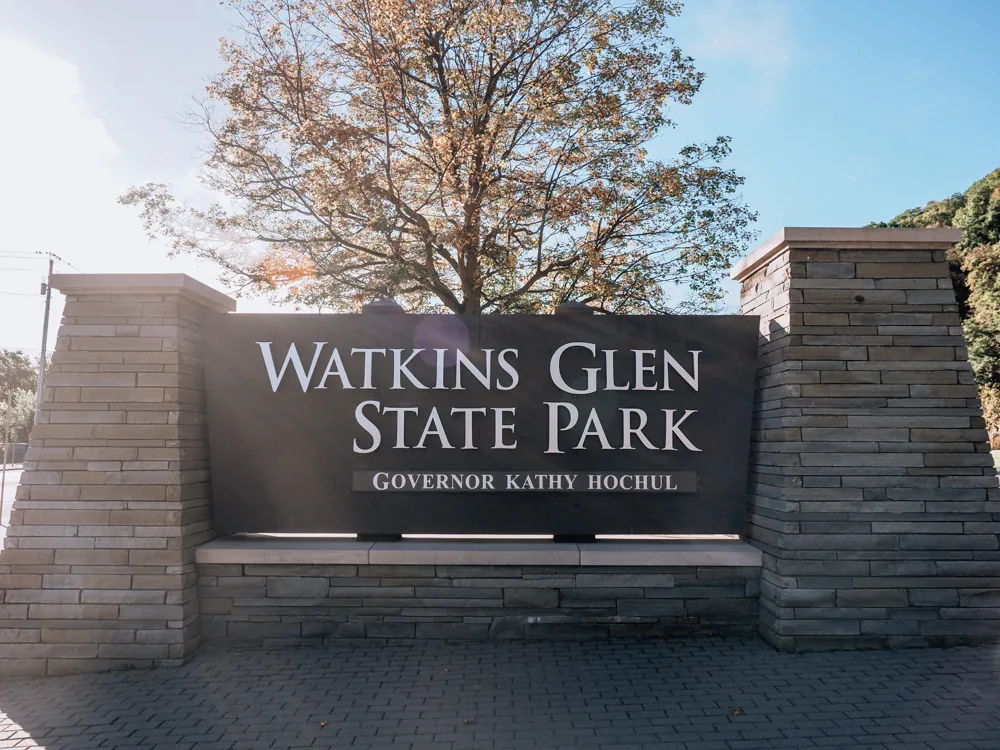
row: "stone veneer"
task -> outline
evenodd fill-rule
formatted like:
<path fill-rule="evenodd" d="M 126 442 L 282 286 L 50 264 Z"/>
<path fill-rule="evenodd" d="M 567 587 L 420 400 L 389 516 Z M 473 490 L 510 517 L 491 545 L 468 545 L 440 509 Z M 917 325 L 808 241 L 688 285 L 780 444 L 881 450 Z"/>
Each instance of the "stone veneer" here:
<path fill-rule="evenodd" d="M 300 565 L 210 565 L 199 565 L 202 632 L 206 642 L 242 646 L 274 646 L 318 643 L 327 638 L 542 638 L 643 637 L 673 635 L 755 633 L 758 625 L 757 599 L 759 567 L 731 568 L 589 568 L 548 566 Z"/>
<path fill-rule="evenodd" d="M 741 283 L 741 313 L 761 316 L 761 342 L 751 461 L 749 539 L 765 552 L 761 588 L 761 633 L 776 646 L 788 649 L 932 645 L 981 641 L 1000 636 L 1000 508 L 996 479 L 944 252 L 961 237 L 958 229 L 813 229 L 785 228 L 734 269 L 732 276 Z"/>
<path fill-rule="evenodd" d="M 200 321 L 206 310 L 233 310 L 234 301 L 182 274 L 146 276 L 55 275 L 50 284 L 66 295 L 66 304 L 36 426 L 32 434 L 0 561 L 0 674 L 52 674 L 117 667 L 179 664 L 200 642 L 194 548 L 213 537 L 202 367 Z"/>
<path fill-rule="evenodd" d="M 755 633 L 758 621 L 757 604 L 761 552 L 739 541 L 626 544 L 602 543 L 584 545 L 538 542 L 416 542 L 390 543 L 261 541 L 253 538 L 219 540 L 199 549 L 199 593 L 205 641 L 237 646 L 317 643 L 329 638 L 572 638 L 739 633 Z"/>

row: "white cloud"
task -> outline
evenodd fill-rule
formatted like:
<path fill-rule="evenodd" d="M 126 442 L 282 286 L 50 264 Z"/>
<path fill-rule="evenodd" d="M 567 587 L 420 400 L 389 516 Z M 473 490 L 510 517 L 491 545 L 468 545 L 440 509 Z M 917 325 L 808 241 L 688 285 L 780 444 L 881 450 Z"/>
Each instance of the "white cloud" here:
<path fill-rule="evenodd" d="M 53 251 L 91 271 L 121 270 L 121 262 L 128 253 L 139 253 L 146 243 L 136 225 L 115 202 L 126 181 L 117 173 L 120 151 L 100 119 L 87 109 L 77 69 L 67 62 L 20 41 L 0 38 L 0 88 L 9 114 L 0 121 L 0 166 L 4 176 L 0 183 L 0 205 L 7 217 L 0 245 L 0 249 Z"/>
<path fill-rule="evenodd" d="M 752 85 L 754 97 L 763 104 L 770 101 L 794 60 L 795 50 L 791 8 L 779 0 L 714 0 L 714 2 L 693 4 L 684 9 L 695 30 L 693 39 L 685 45 L 696 60 L 707 58 L 743 64 L 753 79 Z"/>
<path fill-rule="evenodd" d="M 0 37 L 0 93 L 5 105 L 0 123 L 0 253 L 53 252 L 85 272 L 186 273 L 219 288 L 215 269 L 192 258 L 168 258 L 166 246 L 146 238 L 135 209 L 118 205 L 117 198 L 134 183 L 175 178 L 183 191 L 195 192 L 191 174 L 195 164 L 178 164 L 175 175 L 163 176 L 130 173 L 128 161 L 100 117 L 89 108 L 78 70 L 74 65 L 25 41 Z M 0 257 L 0 269 L 30 268 L 38 271 L 0 270 L 0 291 L 31 295 L 0 294 L 0 347 L 24 348 L 35 354 L 39 344 L 42 321 L 42 296 L 36 295 L 46 267 L 44 261 Z M 54 294 L 49 349 L 52 345 L 61 312 L 61 295 Z M 56 267 L 57 272 L 76 272 L 64 265 Z"/>

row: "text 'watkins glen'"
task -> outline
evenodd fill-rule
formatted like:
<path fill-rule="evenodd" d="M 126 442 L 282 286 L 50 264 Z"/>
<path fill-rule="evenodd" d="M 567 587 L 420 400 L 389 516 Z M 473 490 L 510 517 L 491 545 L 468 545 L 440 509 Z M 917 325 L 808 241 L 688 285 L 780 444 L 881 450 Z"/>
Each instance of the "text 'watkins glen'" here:
<path fill-rule="evenodd" d="M 515 405 L 520 379 L 517 348 L 464 350 L 441 348 L 353 348 L 343 351 L 324 342 L 312 342 L 312 351 L 290 344 L 283 354 L 274 352 L 274 342 L 256 341 L 272 392 L 292 388 L 306 392 L 328 390 L 331 386 L 346 391 L 449 391 L 510 392 Z M 384 403 L 377 398 L 358 401 L 354 413 L 358 429 L 353 439 L 354 453 L 371 453 L 380 449 L 512 450 L 517 448 L 516 406 L 440 406 L 422 407 Z M 558 391 L 575 396 L 612 392 L 698 392 L 701 350 L 688 350 L 678 357 L 663 349 L 600 349 L 592 342 L 574 341 L 559 346 L 548 357 L 547 378 Z M 545 453 L 597 450 L 701 451 L 686 432 L 697 418 L 697 409 L 615 407 L 602 409 L 568 401 L 545 401 L 528 407 L 546 409 L 547 440 Z M 541 373 L 531 372 L 531 378 L 544 377 Z"/>

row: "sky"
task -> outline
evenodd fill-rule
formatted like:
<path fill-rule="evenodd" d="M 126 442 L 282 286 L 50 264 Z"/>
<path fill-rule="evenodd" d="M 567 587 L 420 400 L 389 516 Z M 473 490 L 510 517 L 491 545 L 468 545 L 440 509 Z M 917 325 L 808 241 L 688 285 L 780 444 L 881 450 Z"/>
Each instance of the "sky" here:
<path fill-rule="evenodd" d="M 670 32 L 707 78 L 692 104 L 672 111 L 677 127 L 657 138 L 650 151 L 666 160 L 684 145 L 730 135 L 733 153 L 726 165 L 746 178 L 741 197 L 760 216 L 756 226 L 760 242 L 783 226 L 862 226 L 961 190 L 1000 165 L 1000 105 L 993 54 L 1000 4 L 994 0 L 690 0 Z M 184 126 L 184 115 L 219 66 L 218 39 L 233 33 L 234 12 L 218 0 L 0 0 L 0 297 L 0 348 L 19 348 L 37 357 L 42 329 L 44 253 L 57 253 L 56 272 L 184 272 L 221 289 L 214 267 L 187 257 L 168 258 L 165 244 L 146 238 L 135 210 L 116 201 L 133 184 L 164 182 L 196 204 L 210 199 L 197 180 L 205 143 L 202 135 Z M 240 298 L 239 310 L 253 312 L 272 310 L 269 300 Z M 62 296 L 53 294 L 49 349 L 58 326 Z"/>

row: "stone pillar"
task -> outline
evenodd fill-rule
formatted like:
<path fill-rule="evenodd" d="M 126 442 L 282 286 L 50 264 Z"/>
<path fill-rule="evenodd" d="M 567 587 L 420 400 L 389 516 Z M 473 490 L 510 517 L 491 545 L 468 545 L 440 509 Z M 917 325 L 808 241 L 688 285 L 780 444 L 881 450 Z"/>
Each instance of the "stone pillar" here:
<path fill-rule="evenodd" d="M 234 300 L 184 275 L 115 275 L 54 275 L 50 283 L 67 297 L 38 420 L 32 434 L 0 562 L 3 591 L 0 613 L 0 674 L 53 674 L 130 666 L 180 664 L 200 643 L 194 548 L 212 537 L 207 431 L 202 365 L 201 321 L 206 312 L 234 310 Z"/>
<path fill-rule="evenodd" d="M 996 479 L 944 252 L 960 238 L 960 230 L 785 228 L 733 269 L 732 277 L 741 283 L 741 313 L 761 315 L 761 338 L 750 474 L 749 539 L 765 553 L 760 602 L 761 634 L 778 647 L 788 649 L 938 645 L 984 641 L 1000 635 L 1000 508 Z"/>

